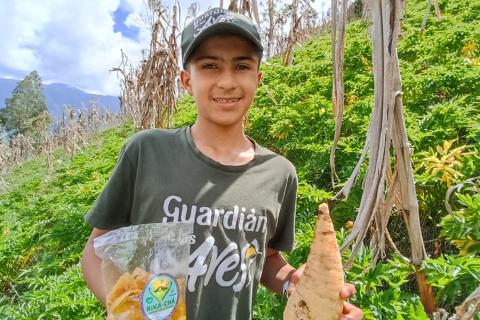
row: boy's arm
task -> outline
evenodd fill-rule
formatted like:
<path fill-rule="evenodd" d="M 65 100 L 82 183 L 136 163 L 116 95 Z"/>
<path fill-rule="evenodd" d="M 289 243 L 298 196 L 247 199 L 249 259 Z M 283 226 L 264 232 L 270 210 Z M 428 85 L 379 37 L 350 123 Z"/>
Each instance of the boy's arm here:
<path fill-rule="evenodd" d="M 106 233 L 112 230 L 103 230 L 94 228 L 84 248 L 81 263 L 83 274 L 87 285 L 94 295 L 98 298 L 101 303 L 105 305 L 106 298 L 103 286 L 101 267 L 101 260 L 95 253 L 93 245 L 93 239 Z"/>
<path fill-rule="evenodd" d="M 283 286 L 286 281 L 289 280 L 296 269 L 289 265 L 285 260 L 280 254 L 278 250 L 267 248 L 267 252 L 266 259 L 263 270 L 261 278 L 261 282 L 265 287 L 269 289 L 273 292 L 282 296 L 283 292 Z"/>

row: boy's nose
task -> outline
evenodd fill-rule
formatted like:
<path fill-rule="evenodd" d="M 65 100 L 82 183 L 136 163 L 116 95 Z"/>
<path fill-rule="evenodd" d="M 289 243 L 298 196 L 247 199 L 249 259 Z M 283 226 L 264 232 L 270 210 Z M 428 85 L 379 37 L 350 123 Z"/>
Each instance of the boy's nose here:
<path fill-rule="evenodd" d="M 233 72 L 229 71 L 226 71 L 222 72 L 218 79 L 217 84 L 218 87 L 225 90 L 228 90 L 236 88 L 237 84 L 235 77 Z"/>

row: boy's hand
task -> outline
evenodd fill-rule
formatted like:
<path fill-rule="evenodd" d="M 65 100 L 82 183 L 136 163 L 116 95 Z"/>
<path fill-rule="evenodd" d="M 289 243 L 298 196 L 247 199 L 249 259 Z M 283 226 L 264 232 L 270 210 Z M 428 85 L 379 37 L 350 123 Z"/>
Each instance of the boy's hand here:
<path fill-rule="evenodd" d="M 354 285 L 350 283 L 345 283 L 340 293 L 340 297 L 345 301 L 343 306 L 342 315 L 338 318 L 341 320 L 359 320 L 363 319 L 363 314 L 362 310 L 355 306 L 347 302 L 350 298 L 354 296 L 356 292 Z"/>
<path fill-rule="evenodd" d="M 342 314 L 339 318 L 339 320 L 363 320 L 363 314 L 362 310 L 355 306 L 345 301 L 354 296 L 356 291 L 354 285 L 349 283 L 345 283 L 344 286 L 339 294 L 342 299 L 345 300 L 343 307 Z M 303 274 L 305 268 L 305 264 L 301 265 L 292 275 L 290 279 L 290 282 L 288 290 L 288 295 L 290 295 L 294 290 L 300 279 Z"/>

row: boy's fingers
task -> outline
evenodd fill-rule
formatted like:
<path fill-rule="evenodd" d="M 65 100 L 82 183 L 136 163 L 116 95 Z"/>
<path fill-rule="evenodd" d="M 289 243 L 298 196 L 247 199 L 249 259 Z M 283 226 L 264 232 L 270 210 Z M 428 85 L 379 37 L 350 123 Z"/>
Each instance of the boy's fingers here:
<path fill-rule="evenodd" d="M 356 292 L 356 290 L 353 284 L 347 283 L 346 282 L 340 292 L 340 297 L 344 300 L 346 300 L 354 296 Z"/>
<path fill-rule="evenodd" d="M 295 287 L 298 283 L 300 279 L 303 274 L 305 268 L 305 264 L 304 264 L 298 268 L 291 276 L 289 282 L 288 292 L 288 296 L 290 296 L 293 291 L 294 291 Z"/>
<path fill-rule="evenodd" d="M 298 283 L 300 279 L 303 274 L 305 268 L 305 264 L 303 264 L 294 272 L 290 278 L 290 283 L 293 285 L 299 284 Z"/>
<path fill-rule="evenodd" d="M 337 319 L 342 320 L 362 320 L 363 318 L 363 314 L 362 310 L 355 306 L 349 303 L 345 302 L 344 303 L 343 309 L 342 311 L 342 315 Z"/>

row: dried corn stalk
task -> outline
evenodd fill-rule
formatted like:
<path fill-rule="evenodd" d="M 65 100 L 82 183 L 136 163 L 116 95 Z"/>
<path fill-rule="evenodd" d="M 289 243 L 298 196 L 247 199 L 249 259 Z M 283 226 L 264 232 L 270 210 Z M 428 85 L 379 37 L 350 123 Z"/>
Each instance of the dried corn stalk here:
<path fill-rule="evenodd" d="M 298 17 L 297 13 L 298 7 L 298 0 L 292 0 L 291 19 L 291 26 L 287 42 L 285 51 L 283 54 L 283 66 L 290 66 L 293 62 L 293 48 L 297 41 L 297 32 L 301 17 Z"/>
<path fill-rule="evenodd" d="M 335 117 L 335 129 L 334 138 L 330 155 L 331 177 L 333 187 L 338 177 L 336 172 L 335 157 L 335 153 L 340 136 L 343 118 L 344 102 L 344 92 L 343 69 L 344 54 L 345 30 L 346 17 L 348 2 L 347 0 L 332 0 L 331 6 L 332 36 L 332 60 L 333 72 L 332 95 L 333 112 Z M 340 9 L 338 12 L 338 5 Z"/>
<path fill-rule="evenodd" d="M 431 5 L 431 0 L 427 0 L 427 5 L 423 21 L 422 20 L 421 31 L 423 32 L 425 29 L 428 18 L 430 13 Z"/>
<path fill-rule="evenodd" d="M 121 113 L 124 117 L 132 119 L 135 127 L 140 129 L 141 125 L 141 113 L 142 107 L 140 99 L 140 95 L 137 89 L 137 75 L 138 71 L 129 63 L 128 58 L 122 50 L 122 59 L 120 64 L 117 68 L 113 68 L 112 71 L 116 71 L 120 81 L 121 96 L 120 97 L 120 109 Z"/>
<path fill-rule="evenodd" d="M 178 46 L 176 43 L 176 33 L 178 29 L 176 19 L 176 6 L 173 6 L 172 21 L 171 31 L 170 36 L 166 40 L 166 21 L 163 17 L 164 11 L 158 8 L 155 11 L 158 15 L 155 23 L 153 27 L 149 55 L 142 65 L 138 76 L 137 89 L 140 95 L 142 110 L 141 129 L 153 128 L 171 127 L 173 113 L 176 109 L 176 103 L 179 93 L 177 78 L 178 70 Z M 160 40 L 158 38 L 160 34 L 164 38 Z"/>
<path fill-rule="evenodd" d="M 265 34 L 267 35 L 266 42 L 267 46 L 265 55 L 267 59 L 271 57 L 271 54 L 274 37 L 275 23 L 275 10 L 274 1 L 272 0 L 268 0 L 267 5 L 268 28 L 268 32 Z"/>
<path fill-rule="evenodd" d="M 432 320 L 474 320 L 476 315 L 480 313 L 480 287 L 479 287 L 467 297 L 463 303 L 455 308 L 456 312 L 454 315 L 450 316 L 446 310 L 440 308 L 432 314 Z"/>
<path fill-rule="evenodd" d="M 112 69 L 118 72 L 121 79 L 121 111 L 132 118 L 136 127 L 141 129 L 171 127 L 173 114 L 176 110 L 176 102 L 180 95 L 181 90 L 177 75 L 179 70 L 178 59 L 179 54 L 177 41 L 178 25 L 177 5 L 173 6 L 170 22 L 165 18 L 165 11 L 158 3 L 156 7 L 152 8 L 155 17 L 152 29 L 150 47 L 145 58 L 139 68 L 133 68 L 124 54 L 122 54 L 122 62 L 119 67 Z M 171 31 L 167 37 L 167 30 Z"/>
<path fill-rule="evenodd" d="M 283 27 L 287 22 L 287 15 L 283 12 L 277 8 L 276 2 L 272 0 L 268 0 L 266 11 L 264 14 L 268 17 L 267 23 L 264 29 L 260 34 L 263 37 L 262 42 L 265 43 L 266 50 L 264 52 L 264 56 L 267 61 L 271 57 L 279 55 L 283 53 L 285 47 L 284 43 L 288 37 Z"/>
<path fill-rule="evenodd" d="M 264 53 L 265 61 L 272 57 L 282 55 L 284 63 L 293 62 L 293 49 L 295 45 L 300 45 L 307 39 L 311 39 L 311 34 L 318 34 L 322 24 L 327 26 L 327 18 L 319 22 L 318 14 L 312 6 L 310 0 L 296 1 L 290 5 L 274 1 L 268 0 L 266 8 L 262 15 L 267 18 L 261 26 L 262 30 L 261 34 L 265 49 Z M 288 31 L 284 26 L 290 24 Z M 293 21 L 292 18 L 293 15 L 297 16 Z M 277 6 L 280 3 L 280 7 Z"/>
<path fill-rule="evenodd" d="M 441 11 L 440 9 L 438 0 L 434 0 L 434 4 L 436 16 L 437 21 L 441 20 L 442 18 Z"/>
<path fill-rule="evenodd" d="M 255 0 L 241 0 L 239 4 L 237 0 L 231 0 L 229 6 L 228 5 L 228 10 L 240 13 L 250 17 L 257 25 L 258 27 L 260 24 L 260 20 L 257 1 Z M 223 1 L 222 0 L 219 7 L 223 7 Z"/>
<path fill-rule="evenodd" d="M 237 0 L 231 0 L 229 6 L 228 5 L 228 10 L 235 12 L 238 12 L 239 9 L 238 2 Z"/>
<path fill-rule="evenodd" d="M 313 34 L 318 33 L 318 25 L 316 21 L 318 14 L 312 6 L 309 0 L 297 1 L 299 0 L 293 0 L 290 9 L 290 28 L 289 33 L 285 40 L 280 44 L 283 49 L 282 52 L 283 57 L 282 60 L 284 66 L 288 66 L 293 64 L 294 56 L 294 46 L 296 45 L 301 46 L 306 39 L 312 39 L 310 35 Z"/>
<path fill-rule="evenodd" d="M 431 4 L 432 4 L 432 0 L 427 0 L 427 5 L 426 10 L 423 21 L 422 20 L 421 31 L 423 32 L 425 30 L 428 18 L 430 14 Z M 438 2 L 438 0 L 434 0 L 434 4 L 437 22 L 438 21 L 442 19 L 440 8 Z"/>
<path fill-rule="evenodd" d="M 480 313 L 480 286 L 475 291 L 471 293 L 461 305 L 456 308 L 456 320 L 473 320 L 476 314 Z"/>
<path fill-rule="evenodd" d="M 18 134 L 13 136 L 9 141 L 0 141 L 0 184 L 3 180 L 1 176 L 6 174 L 12 167 L 19 165 L 35 156 L 40 154 L 45 155 L 48 173 L 50 175 L 53 171 L 53 151 L 57 148 L 63 148 L 70 157 L 74 156 L 75 151 L 79 150 L 86 145 L 88 140 L 94 135 L 102 131 L 124 122 L 124 118 L 117 114 L 101 109 L 93 101 L 88 109 L 74 110 L 71 108 L 65 108 L 63 119 L 52 124 L 52 131 L 45 130 L 41 135 L 34 137 L 27 135 Z M 44 114 L 43 121 L 47 121 L 47 117 Z M 5 190 L 5 183 L 0 189 Z"/>
<path fill-rule="evenodd" d="M 431 287 L 426 283 L 424 274 L 419 268 L 423 260 L 427 257 L 420 225 L 419 213 L 409 147 L 403 116 L 402 91 L 397 52 L 397 42 L 401 28 L 401 20 L 404 10 L 404 0 L 368 0 L 366 4 L 367 13 L 372 23 L 371 34 L 373 45 L 373 60 L 375 91 L 375 104 L 363 151 L 359 161 L 351 176 L 336 197 L 347 196 L 359 172 L 361 164 L 368 153 L 369 162 L 363 185 L 363 192 L 359 210 L 352 231 L 343 244 L 342 251 L 352 246 L 352 252 L 346 267 L 351 265 L 353 258 L 361 247 L 368 231 L 374 229 L 371 239 L 371 246 L 374 252 L 374 262 L 380 257 L 385 257 L 385 240 L 388 240 L 394 250 L 401 254 L 395 246 L 387 230 L 387 225 L 393 208 L 404 218 L 411 245 L 411 259 L 404 258 L 416 267 L 416 275 L 423 304 L 428 314 L 436 310 Z M 393 146 L 393 158 L 390 158 L 390 150 Z"/>

